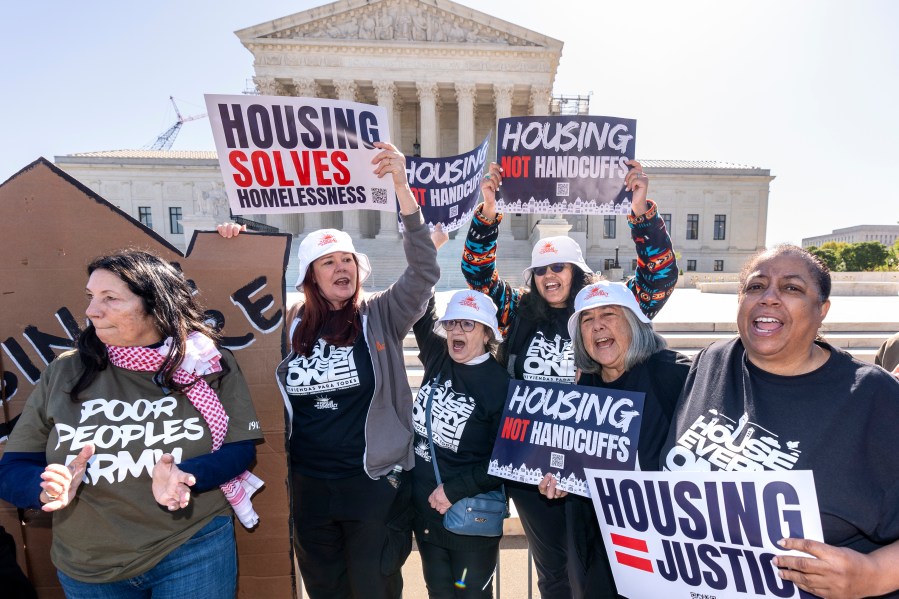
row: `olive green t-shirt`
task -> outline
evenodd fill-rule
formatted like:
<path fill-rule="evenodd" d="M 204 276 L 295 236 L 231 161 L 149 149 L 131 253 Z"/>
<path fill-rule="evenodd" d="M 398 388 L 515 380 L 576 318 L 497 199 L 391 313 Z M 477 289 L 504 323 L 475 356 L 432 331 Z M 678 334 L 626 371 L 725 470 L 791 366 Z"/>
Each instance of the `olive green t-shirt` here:
<path fill-rule="evenodd" d="M 53 513 L 53 539 L 51 555 L 54 564 L 70 577 L 87 582 L 107 582 L 130 578 L 149 570 L 174 549 L 194 535 L 215 516 L 230 513 L 230 506 L 219 488 L 193 495 L 188 507 L 171 513 L 156 503 L 151 490 L 152 468 L 163 453 L 171 453 L 177 462 L 211 452 L 212 439 L 203 418 L 183 393 L 165 394 L 152 380 L 153 372 L 134 372 L 110 365 L 100 373 L 90 387 L 81 393 L 82 401 L 73 404 L 68 395 L 82 368 L 76 351 L 62 354 L 48 366 L 25 406 L 20 419 L 7 444 L 8 452 L 45 452 L 48 463 L 67 463 L 77 456 L 84 444 L 92 441 L 97 448 L 73 504 Z M 204 377 L 218 396 L 230 420 L 225 443 L 262 438 L 262 434 L 245 381 L 231 352 L 222 350 L 223 372 Z"/>

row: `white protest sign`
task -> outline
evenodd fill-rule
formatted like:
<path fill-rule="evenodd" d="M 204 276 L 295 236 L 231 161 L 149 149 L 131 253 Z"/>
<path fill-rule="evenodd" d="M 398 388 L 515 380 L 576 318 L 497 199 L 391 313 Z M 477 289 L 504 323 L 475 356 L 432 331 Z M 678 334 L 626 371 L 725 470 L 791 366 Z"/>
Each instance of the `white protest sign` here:
<path fill-rule="evenodd" d="M 207 108 L 229 203 L 234 214 L 278 214 L 367 209 L 393 212 L 397 210 L 393 181 L 389 175 L 378 178 L 371 160 L 380 151 L 373 142 L 390 142 L 386 110 L 382 107 L 344 101 L 280 96 L 206 95 Z"/>
<path fill-rule="evenodd" d="M 585 472 L 619 595 L 633 599 L 662 597 L 671 599 L 793 597 L 815 597 L 779 577 L 771 560 L 776 555 L 802 553 L 785 551 L 776 544 L 785 537 L 824 540 L 812 471 L 708 472 L 629 472 L 589 469 Z"/>

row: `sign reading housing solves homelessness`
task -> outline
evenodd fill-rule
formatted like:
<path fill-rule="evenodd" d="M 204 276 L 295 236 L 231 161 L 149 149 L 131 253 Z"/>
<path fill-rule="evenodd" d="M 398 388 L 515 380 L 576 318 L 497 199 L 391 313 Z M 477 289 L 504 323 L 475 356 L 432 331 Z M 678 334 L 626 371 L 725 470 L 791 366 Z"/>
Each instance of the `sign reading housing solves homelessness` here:
<path fill-rule="evenodd" d="M 482 175 L 486 162 L 489 140 L 489 133 L 480 146 L 465 154 L 444 158 L 406 157 L 407 165 L 406 171 L 410 187 L 417 202 L 421 207 L 425 222 L 431 227 L 440 222 L 446 232 L 456 230 L 469 221 L 478 200 Z M 404 230 L 400 219 L 400 231 Z"/>
<path fill-rule="evenodd" d="M 498 124 L 497 159 L 503 169 L 501 190 L 497 198 L 497 209 L 505 212 L 559 214 L 626 214 L 630 212 L 631 194 L 624 190 L 624 179 L 629 168 L 626 162 L 635 158 L 636 120 L 596 116 L 531 116 L 500 119 Z"/>
<path fill-rule="evenodd" d="M 510 386 L 488 472 L 494 476 L 537 485 L 550 471 L 557 477 L 559 489 L 588 497 L 589 490 L 583 473 L 585 468 L 600 468 L 630 470 L 634 468 L 642 418 L 644 393 L 556 383 L 512 380 Z"/>
<path fill-rule="evenodd" d="M 779 554 L 805 555 L 784 550 L 776 544 L 785 537 L 804 538 L 821 541 L 823 537 L 812 471 L 704 472 L 627 472 L 587 469 L 586 475 L 619 595 L 634 599 L 651 597 L 737 599 L 771 597 L 815 597 L 778 576 L 772 558 Z"/>
<path fill-rule="evenodd" d="M 336 100 L 289 97 L 206 95 L 207 108 L 230 206 L 234 214 L 264 214 L 297 213 L 361 209 L 396 211 L 396 203 L 393 182 L 389 175 L 378 178 L 370 161 L 379 151 L 373 143 L 390 141 L 386 110 L 381 107 Z"/>

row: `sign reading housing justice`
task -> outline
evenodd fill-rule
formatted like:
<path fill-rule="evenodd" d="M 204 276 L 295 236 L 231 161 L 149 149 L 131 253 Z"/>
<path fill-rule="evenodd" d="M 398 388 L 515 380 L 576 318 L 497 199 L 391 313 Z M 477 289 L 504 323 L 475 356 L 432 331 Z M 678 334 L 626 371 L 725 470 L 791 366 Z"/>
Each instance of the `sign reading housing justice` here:
<path fill-rule="evenodd" d="M 503 170 L 501 190 L 497 198 L 497 209 L 504 212 L 558 214 L 629 214 L 632 194 L 624 190 L 624 181 L 629 168 L 626 163 L 635 157 L 636 120 L 597 116 L 531 116 L 499 119 L 496 158 Z"/>
<path fill-rule="evenodd" d="M 507 397 L 488 471 L 491 475 L 536 485 L 549 473 L 554 473 L 560 489 L 583 496 L 590 496 L 584 473 L 585 468 L 634 470 L 643 410 L 645 393 L 557 383 L 511 380 Z"/>
<path fill-rule="evenodd" d="M 627 472 L 587 469 L 586 475 L 618 593 L 626 598 L 660 597 L 734 599 L 773 597 L 784 598 L 811 598 L 815 596 L 780 578 L 772 560 L 776 555 L 788 554 L 809 557 L 801 553 L 782 549 L 777 543 L 784 538 L 803 538 L 821 541 L 823 536 L 812 471 L 698 472 Z"/>
<path fill-rule="evenodd" d="M 233 214 L 264 214 L 297 213 L 362 209 L 393 211 L 397 210 L 393 182 L 390 176 L 376 177 L 371 160 L 379 151 L 374 142 L 390 142 L 386 110 L 382 107 L 351 102 L 313 98 L 217 95 L 205 95 L 207 108 L 230 206 Z"/>

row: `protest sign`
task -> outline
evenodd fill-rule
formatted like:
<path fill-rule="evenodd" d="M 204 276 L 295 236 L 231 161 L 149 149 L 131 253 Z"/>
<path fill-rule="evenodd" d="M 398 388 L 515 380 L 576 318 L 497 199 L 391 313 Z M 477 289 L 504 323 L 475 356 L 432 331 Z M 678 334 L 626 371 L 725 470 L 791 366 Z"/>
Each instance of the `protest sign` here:
<path fill-rule="evenodd" d="M 444 158 L 406 157 L 407 165 L 406 171 L 409 184 L 414 196 L 422 211 L 425 222 L 432 228 L 439 222 L 447 232 L 458 229 L 469 221 L 472 215 L 480 193 L 480 184 L 486 160 L 490 136 L 489 133 L 480 146 L 465 154 Z M 403 231 L 401 218 L 399 228 Z"/>
<path fill-rule="evenodd" d="M 261 522 L 251 532 L 235 525 L 239 564 L 239 597 L 286 597 L 295 594 L 289 508 L 283 400 L 272 373 L 284 350 L 283 330 L 285 293 L 284 270 L 289 256 L 290 236 L 282 234 L 244 234 L 228 241 L 214 232 L 195 232 L 186 254 L 44 159 L 39 159 L 0 185 L 0 332 L 0 372 L 2 376 L 3 420 L 7 423 L 20 414 L 27 398 L 49 363 L 60 353 L 71 348 L 85 322 L 87 265 L 94 257 L 129 247 L 147 250 L 177 265 L 193 283 L 209 320 L 223 333 L 223 345 L 232 349 L 248 385 L 265 441 L 258 445 L 253 472 L 267 483 L 252 499 Z M 62 596 L 49 554 L 52 535 L 49 513 L 27 510 L 24 526 L 13 509 L 0 501 L 0 524 L 9 531 L 20 530 L 19 560 L 42 596 Z"/>
<path fill-rule="evenodd" d="M 558 489 L 588 497 L 589 490 L 584 475 L 584 468 L 598 468 L 632 470 L 635 466 L 645 393 L 557 383 L 511 380 L 507 397 L 488 471 L 495 476 L 536 485 L 549 473 L 553 473 L 558 481 Z"/>
<path fill-rule="evenodd" d="M 815 597 L 778 576 L 771 558 L 782 554 L 805 555 L 784 550 L 776 544 L 785 537 L 803 538 L 821 541 L 823 537 L 812 471 L 696 472 L 626 472 L 588 469 L 586 473 L 603 540 L 619 594 L 630 599 L 657 597 L 684 599 L 706 598 L 723 599 L 775 597 Z"/>
<path fill-rule="evenodd" d="M 392 211 L 397 210 L 393 180 L 388 174 L 378 179 L 371 161 L 379 151 L 373 142 L 390 142 L 386 111 L 383 107 L 336 100 L 274 96 L 205 95 L 207 108 L 230 206 L 233 214 L 281 214 L 362 209 Z"/>
<path fill-rule="evenodd" d="M 530 116 L 499 119 L 498 125 L 497 161 L 503 169 L 503 181 L 497 200 L 497 209 L 504 212 L 554 214 L 629 214 L 632 195 L 624 190 L 624 180 L 629 168 L 625 163 L 635 157 L 636 120 L 597 116 Z"/>

